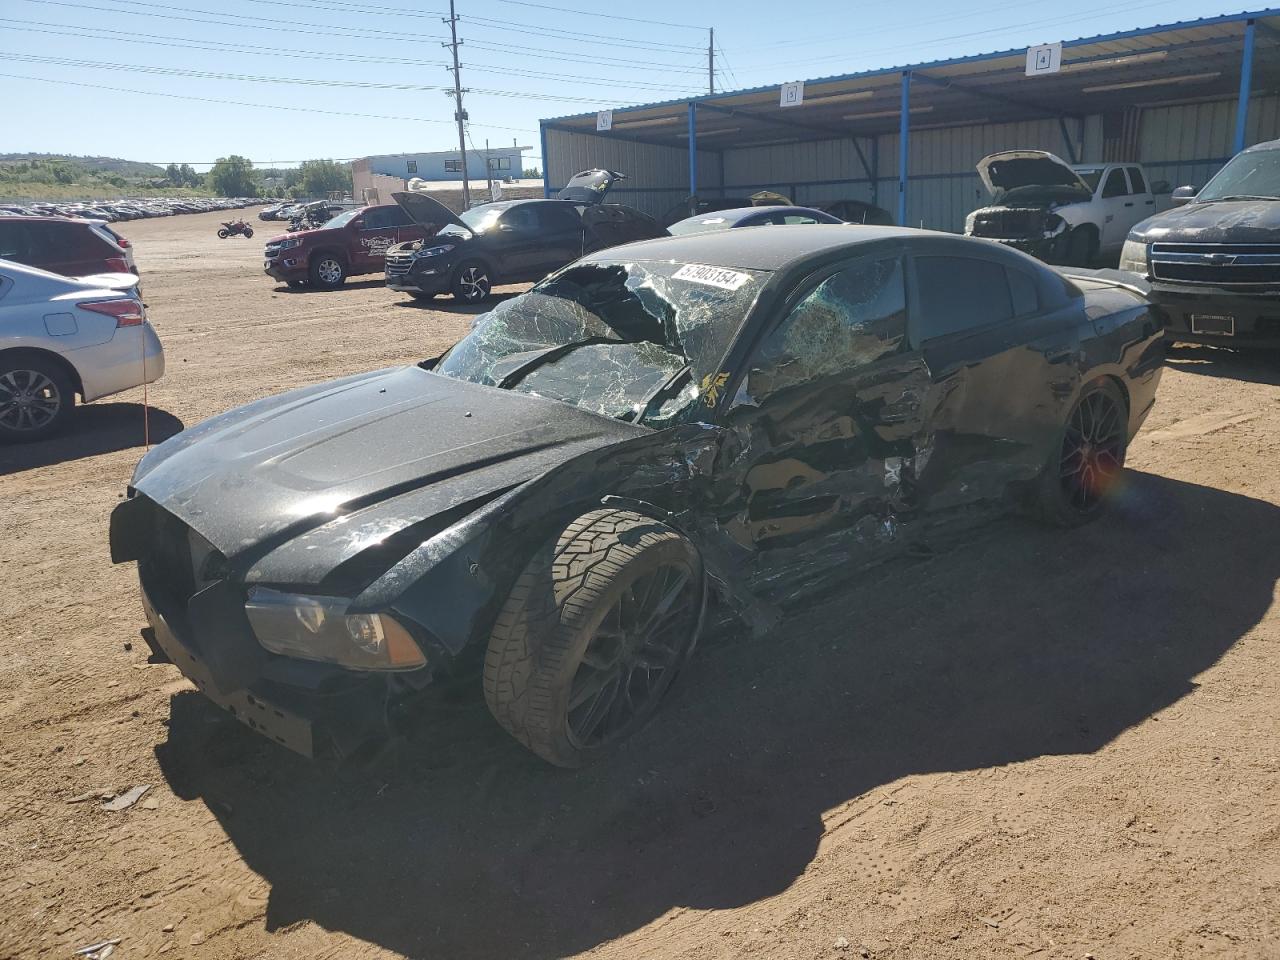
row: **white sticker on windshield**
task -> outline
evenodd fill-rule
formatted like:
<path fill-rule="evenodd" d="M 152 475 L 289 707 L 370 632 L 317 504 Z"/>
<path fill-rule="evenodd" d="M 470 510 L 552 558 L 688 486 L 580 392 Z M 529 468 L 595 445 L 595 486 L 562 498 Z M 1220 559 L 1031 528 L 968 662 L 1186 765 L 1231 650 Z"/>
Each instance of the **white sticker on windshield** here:
<path fill-rule="evenodd" d="M 713 286 L 731 291 L 735 291 L 750 279 L 749 275 L 743 273 L 709 265 L 685 264 L 673 275 L 673 279 L 681 280 Z"/>

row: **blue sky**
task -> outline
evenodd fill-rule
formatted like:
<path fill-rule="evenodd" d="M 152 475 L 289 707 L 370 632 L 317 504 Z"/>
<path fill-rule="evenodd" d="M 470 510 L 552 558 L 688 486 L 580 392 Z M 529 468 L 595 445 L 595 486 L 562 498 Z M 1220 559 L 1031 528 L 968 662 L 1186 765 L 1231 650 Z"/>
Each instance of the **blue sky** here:
<path fill-rule="evenodd" d="M 92 0 L 4 0 L 0 5 L 0 90 L 3 94 L 0 152 L 30 151 L 116 156 L 162 163 L 189 162 L 201 169 L 217 157 L 236 152 L 261 164 L 455 148 L 447 49 L 446 0 Z M 719 88 L 731 89 L 1024 46 L 1239 10 L 1190 0 L 1024 0 L 1019 4 L 948 0 L 908 0 L 898 3 L 740 0 L 693 3 L 670 0 L 601 4 L 594 0 L 457 0 L 471 142 L 538 144 L 537 119 L 707 92 L 706 27 L 715 27 Z M 625 11 L 618 14 L 587 13 L 594 8 Z"/>

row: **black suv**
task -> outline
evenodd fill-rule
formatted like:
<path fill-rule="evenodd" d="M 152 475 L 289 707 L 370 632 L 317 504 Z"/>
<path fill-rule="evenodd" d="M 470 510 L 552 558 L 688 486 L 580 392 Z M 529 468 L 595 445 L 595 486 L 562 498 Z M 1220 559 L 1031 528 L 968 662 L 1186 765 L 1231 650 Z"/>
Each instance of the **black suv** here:
<path fill-rule="evenodd" d="M 1280 348 L 1280 140 L 1254 145 L 1235 156 L 1197 193 L 1194 187 L 1180 187 L 1171 195 L 1176 208 L 1146 219 L 1133 228 L 1122 250 L 1120 268 L 1144 275 L 1151 281 L 1150 299 L 1163 309 L 1168 339 L 1230 346 Z"/>
<path fill-rule="evenodd" d="M 393 193 L 393 198 L 419 224 L 432 227 L 445 225 L 430 239 L 397 244 L 386 251 L 386 286 L 423 300 L 448 292 L 459 302 L 478 303 L 487 299 L 494 285 L 536 281 L 588 253 L 629 242 L 667 235 L 667 231 L 648 215 L 624 205 L 602 203 L 610 187 L 625 176 L 608 170 L 591 170 L 575 175 L 555 199 L 523 199 L 483 204 L 458 215 L 425 193 Z"/>

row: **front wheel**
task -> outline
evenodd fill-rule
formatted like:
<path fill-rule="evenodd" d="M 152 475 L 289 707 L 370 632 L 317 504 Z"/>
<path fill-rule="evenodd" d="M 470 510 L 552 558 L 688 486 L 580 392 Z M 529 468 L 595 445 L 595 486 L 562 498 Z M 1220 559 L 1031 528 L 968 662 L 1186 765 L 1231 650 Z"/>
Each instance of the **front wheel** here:
<path fill-rule="evenodd" d="M 60 366 L 41 357 L 19 355 L 0 361 L 0 441 L 31 441 L 51 436 L 62 428 L 75 403 L 74 389 L 66 373 Z"/>
<path fill-rule="evenodd" d="M 458 301 L 470 304 L 481 303 L 489 297 L 492 285 L 487 266 L 477 261 L 469 261 L 460 265 L 455 274 L 452 289 L 453 297 Z"/>
<path fill-rule="evenodd" d="M 335 289 L 343 284 L 346 278 L 346 265 L 334 254 L 322 254 L 312 261 L 309 270 L 312 285 L 322 289 Z"/>
<path fill-rule="evenodd" d="M 251 239 L 253 237 L 254 233 L 253 229 L 249 227 L 245 227 L 243 231 L 244 236 Z"/>
<path fill-rule="evenodd" d="M 489 709 L 500 724 L 535 753 L 557 766 L 577 767 L 600 757 L 643 726 L 652 716 L 695 645 L 702 624 L 705 596 L 703 569 L 697 550 L 682 534 L 655 519 L 627 511 L 602 508 L 579 517 L 534 556 L 517 581 L 497 619 L 486 651 L 483 692 Z"/>
<path fill-rule="evenodd" d="M 1088 386 L 1076 404 L 1040 478 L 1038 497 L 1041 516 L 1055 526 L 1079 526 L 1095 518 L 1100 512 L 1124 465 L 1128 438 L 1128 413 L 1124 396 L 1113 381 L 1105 380 Z"/>
<path fill-rule="evenodd" d="M 220 228 L 217 232 L 218 237 L 221 239 L 227 239 L 230 235 L 228 230 L 224 228 Z"/>

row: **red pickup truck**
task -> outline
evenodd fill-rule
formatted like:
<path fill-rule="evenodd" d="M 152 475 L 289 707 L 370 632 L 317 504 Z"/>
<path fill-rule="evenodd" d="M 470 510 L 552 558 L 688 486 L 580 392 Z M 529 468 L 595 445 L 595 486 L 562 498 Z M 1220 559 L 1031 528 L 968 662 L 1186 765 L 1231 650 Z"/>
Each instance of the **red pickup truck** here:
<path fill-rule="evenodd" d="M 321 289 L 333 289 L 342 285 L 348 276 L 383 272 L 385 255 L 388 248 L 402 242 L 428 239 L 439 227 L 417 225 L 397 203 L 353 209 L 339 214 L 317 229 L 290 233 L 272 238 L 265 243 L 265 274 L 297 289 L 307 285 Z"/>

